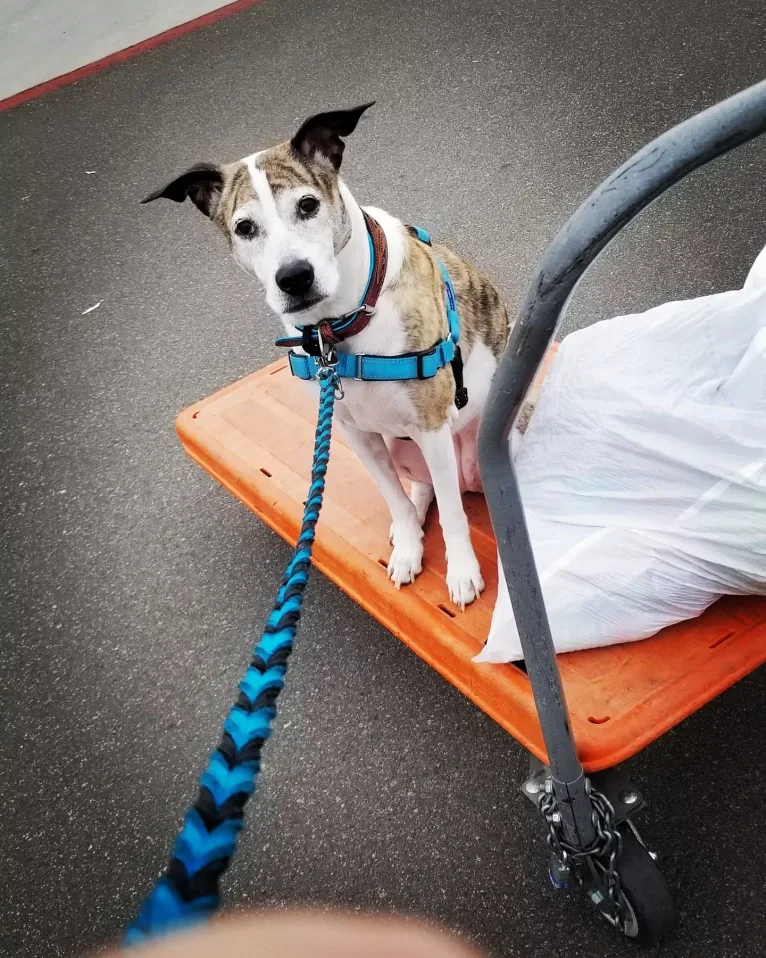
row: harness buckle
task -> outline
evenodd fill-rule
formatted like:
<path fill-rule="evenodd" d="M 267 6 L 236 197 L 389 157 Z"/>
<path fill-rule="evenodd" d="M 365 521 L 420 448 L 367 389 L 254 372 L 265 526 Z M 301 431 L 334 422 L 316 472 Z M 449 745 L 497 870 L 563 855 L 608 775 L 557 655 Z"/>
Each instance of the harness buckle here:
<path fill-rule="evenodd" d="M 355 372 L 353 377 L 355 381 L 365 381 L 362 375 L 362 362 L 366 355 L 367 354 L 356 354 L 355 363 Z"/>
<path fill-rule="evenodd" d="M 417 380 L 424 380 L 429 377 L 426 376 L 424 370 L 424 359 L 426 354 L 421 352 L 416 355 L 416 364 Z"/>

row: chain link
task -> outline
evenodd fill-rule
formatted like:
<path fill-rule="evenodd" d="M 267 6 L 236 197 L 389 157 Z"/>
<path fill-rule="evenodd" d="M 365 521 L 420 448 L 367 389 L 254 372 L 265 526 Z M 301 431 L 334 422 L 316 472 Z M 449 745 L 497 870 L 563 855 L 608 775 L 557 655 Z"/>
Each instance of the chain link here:
<path fill-rule="evenodd" d="M 582 884 L 583 870 L 590 865 L 600 878 L 606 893 L 605 907 L 607 916 L 619 930 L 623 931 L 625 924 L 625 912 L 617 863 L 622 851 L 622 837 L 615 823 L 614 809 L 606 796 L 592 788 L 590 782 L 586 780 L 586 790 L 592 803 L 592 822 L 597 835 L 587 848 L 580 848 L 568 842 L 565 836 L 561 817 L 553 788 L 553 782 L 549 777 L 546 781 L 538 806 L 548 828 L 547 840 L 552 852 L 559 860 L 564 868 L 569 868 L 571 863 L 575 865 L 575 875 Z"/>

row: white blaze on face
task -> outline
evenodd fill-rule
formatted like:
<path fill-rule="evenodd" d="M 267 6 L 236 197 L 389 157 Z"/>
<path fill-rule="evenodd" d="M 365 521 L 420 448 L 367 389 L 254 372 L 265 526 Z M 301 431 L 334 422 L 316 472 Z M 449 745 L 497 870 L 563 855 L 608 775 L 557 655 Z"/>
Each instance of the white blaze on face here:
<path fill-rule="evenodd" d="M 231 228 L 234 257 L 244 270 L 254 274 L 263 284 L 269 306 L 278 313 L 285 313 L 293 305 L 292 299 L 277 286 L 276 277 L 278 270 L 298 261 L 305 261 L 313 268 L 315 279 L 308 298 L 317 302 L 337 293 L 340 277 L 334 246 L 334 224 L 337 212 L 317 188 L 301 183 L 272 190 L 265 171 L 259 164 L 260 152 L 245 160 L 252 184 L 253 198 L 234 209 Z M 313 196 L 320 204 L 317 212 L 308 219 L 300 215 L 298 204 L 303 198 Z M 239 236 L 236 229 L 238 222 L 250 220 L 257 230 L 250 236 Z"/>

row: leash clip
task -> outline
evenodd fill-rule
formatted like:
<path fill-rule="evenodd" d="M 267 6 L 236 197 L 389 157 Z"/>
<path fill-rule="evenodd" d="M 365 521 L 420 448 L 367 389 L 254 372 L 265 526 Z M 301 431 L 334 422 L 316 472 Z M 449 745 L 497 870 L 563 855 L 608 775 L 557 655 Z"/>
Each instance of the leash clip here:
<path fill-rule="evenodd" d="M 319 347 L 319 354 L 318 358 L 319 364 L 322 368 L 333 370 L 337 367 L 338 363 L 337 351 L 332 343 L 325 340 L 322 335 L 321 329 L 317 328 L 317 335 Z"/>
<path fill-rule="evenodd" d="M 338 359 L 337 351 L 332 343 L 326 342 L 322 336 L 321 330 L 317 327 L 317 335 L 319 347 L 319 353 L 318 360 L 319 366 L 318 375 L 320 378 L 331 377 L 333 380 L 336 400 L 342 400 L 345 394 L 343 388 L 342 383 L 337 373 Z"/>

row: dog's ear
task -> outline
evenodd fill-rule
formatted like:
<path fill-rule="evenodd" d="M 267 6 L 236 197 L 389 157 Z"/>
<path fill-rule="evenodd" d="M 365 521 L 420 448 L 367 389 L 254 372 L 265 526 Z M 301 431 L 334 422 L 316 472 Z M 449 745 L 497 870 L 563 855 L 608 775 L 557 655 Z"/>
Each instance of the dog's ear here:
<path fill-rule="evenodd" d="M 348 136 L 354 131 L 362 114 L 376 102 L 372 101 L 352 109 L 321 113 L 311 117 L 304 122 L 291 141 L 292 147 L 308 159 L 338 171 L 340 167 L 345 145 L 341 138 Z"/>
<path fill-rule="evenodd" d="M 151 193 L 140 202 L 144 204 L 160 198 L 165 198 L 181 203 L 188 197 L 208 218 L 212 216 L 221 194 L 223 183 L 223 173 L 219 167 L 204 163 L 196 165 L 166 185 Z"/>

